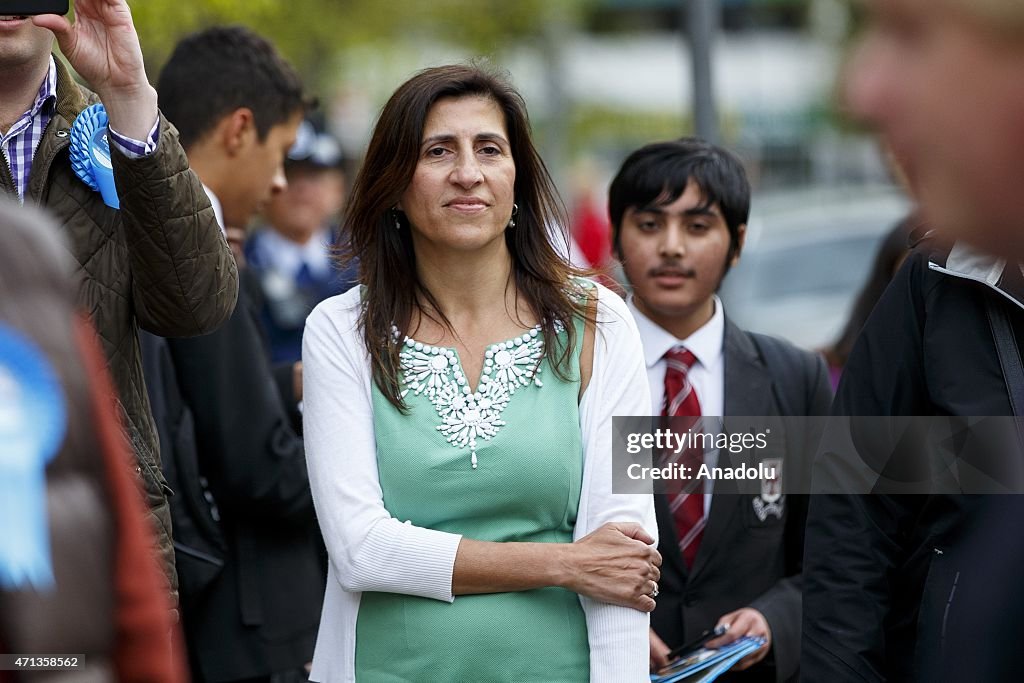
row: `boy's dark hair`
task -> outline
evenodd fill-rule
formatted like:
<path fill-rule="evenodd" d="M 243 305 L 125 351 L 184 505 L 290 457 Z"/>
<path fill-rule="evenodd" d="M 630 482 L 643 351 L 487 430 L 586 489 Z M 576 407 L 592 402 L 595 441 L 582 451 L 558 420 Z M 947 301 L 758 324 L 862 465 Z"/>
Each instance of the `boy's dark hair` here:
<path fill-rule="evenodd" d="M 612 182 L 609 191 L 609 211 L 613 233 L 613 242 L 616 253 L 620 252 L 621 225 L 625 212 L 631 207 L 638 209 L 649 206 L 671 204 L 683 194 L 691 181 L 695 183 L 703 195 L 703 208 L 717 205 L 727 225 L 730 235 L 729 260 L 739 248 L 739 227 L 747 223 L 750 205 L 750 186 L 743 166 L 737 157 L 727 150 L 697 138 L 682 138 L 678 140 L 645 145 L 628 156 Z"/>
<path fill-rule="evenodd" d="M 240 108 L 252 110 L 259 139 L 263 141 L 274 126 L 285 122 L 297 112 L 304 111 L 308 105 L 299 76 L 268 41 L 244 26 L 211 27 L 180 40 L 159 76 L 157 87 L 161 110 L 179 131 L 182 146 L 187 149 L 215 127 L 223 117 Z"/>

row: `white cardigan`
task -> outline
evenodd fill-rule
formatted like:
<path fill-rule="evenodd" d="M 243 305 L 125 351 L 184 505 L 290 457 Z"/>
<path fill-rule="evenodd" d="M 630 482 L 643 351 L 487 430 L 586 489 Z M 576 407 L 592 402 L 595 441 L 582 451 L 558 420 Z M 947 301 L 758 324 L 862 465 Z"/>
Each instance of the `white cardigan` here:
<path fill-rule="evenodd" d="M 358 327 L 359 287 L 320 303 L 307 320 L 303 342 L 305 450 L 315 508 L 330 557 L 327 587 L 310 679 L 327 683 L 354 682 L 356 621 L 362 591 L 402 593 L 450 602 L 457 598 L 452 593 L 452 576 L 460 535 L 419 527 L 392 518 L 384 506 L 378 476 L 371 395 L 372 383 L 369 356 Z M 638 330 L 621 298 L 598 284 L 598 321 L 592 377 L 582 400 L 580 414 L 585 463 L 574 541 L 588 534 L 607 522 L 639 522 L 654 537 L 657 533 L 652 495 L 612 495 L 612 415 L 648 415 L 651 400 Z M 588 630 L 591 682 L 622 683 L 649 681 L 649 614 L 600 602 L 580 596 Z"/>

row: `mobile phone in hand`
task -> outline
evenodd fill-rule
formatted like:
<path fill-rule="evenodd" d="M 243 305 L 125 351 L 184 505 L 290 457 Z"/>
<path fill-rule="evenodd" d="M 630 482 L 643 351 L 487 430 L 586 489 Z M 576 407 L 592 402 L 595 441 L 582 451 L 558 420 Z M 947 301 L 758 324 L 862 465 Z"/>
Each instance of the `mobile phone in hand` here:
<path fill-rule="evenodd" d="M 69 13 L 69 0 L 0 0 L 0 17 L 19 17 L 32 15 L 49 14 L 63 15 Z"/>
<path fill-rule="evenodd" d="M 672 659 L 689 653 L 694 650 L 701 648 L 709 641 L 724 635 L 728 630 L 729 626 L 726 624 L 716 626 L 713 630 L 706 630 L 699 636 L 693 640 L 683 644 L 668 653 L 667 658 Z"/>

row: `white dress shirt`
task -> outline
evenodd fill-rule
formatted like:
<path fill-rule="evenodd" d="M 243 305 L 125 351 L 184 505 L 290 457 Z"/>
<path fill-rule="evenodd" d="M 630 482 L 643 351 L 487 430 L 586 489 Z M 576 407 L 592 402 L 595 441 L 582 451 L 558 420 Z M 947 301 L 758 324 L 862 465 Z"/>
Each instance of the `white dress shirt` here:
<path fill-rule="evenodd" d="M 718 297 L 714 296 L 714 311 L 710 320 L 684 340 L 679 339 L 638 310 L 631 295 L 626 303 L 635 320 L 641 337 L 651 394 L 651 415 L 662 415 L 665 400 L 664 389 L 667 366 L 664 356 L 671 348 L 681 345 L 693 353 L 697 361 L 688 373 L 688 378 L 696 394 L 704 416 L 722 417 L 724 413 L 724 314 L 722 305 Z M 704 482 L 704 509 L 705 517 L 709 513 L 714 482 L 710 479 Z M 704 453 L 704 462 L 711 467 L 716 466 L 718 454 L 717 449 Z"/>
<path fill-rule="evenodd" d="M 318 278 L 324 278 L 329 275 L 331 270 L 330 245 L 331 236 L 328 230 L 320 230 L 303 245 L 288 239 L 274 230 L 267 228 L 259 238 L 264 241 L 260 246 L 261 253 L 267 256 L 267 263 L 274 270 L 289 279 L 294 279 L 305 264 L 311 274 Z"/>
<path fill-rule="evenodd" d="M 210 188 L 203 183 L 203 187 L 211 203 L 218 224 L 223 234 L 226 234 L 222 206 L 218 198 Z"/>

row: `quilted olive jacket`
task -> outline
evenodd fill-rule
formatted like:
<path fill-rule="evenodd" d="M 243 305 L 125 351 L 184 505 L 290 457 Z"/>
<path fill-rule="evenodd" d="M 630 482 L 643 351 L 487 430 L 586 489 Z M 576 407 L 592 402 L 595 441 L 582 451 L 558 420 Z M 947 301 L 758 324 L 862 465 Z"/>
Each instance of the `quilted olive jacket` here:
<path fill-rule="evenodd" d="M 117 393 L 115 400 L 136 457 L 135 471 L 142 479 L 173 594 L 176 594 L 167 487 L 161 471 L 158 442 L 143 378 L 137 332 L 140 327 L 167 338 L 211 333 L 232 314 L 237 294 L 237 270 L 231 252 L 218 226 L 212 206 L 197 176 L 192 172 L 173 126 L 161 116 L 159 144 L 152 156 L 130 160 L 112 148 L 115 177 L 121 209 L 111 209 L 73 173 L 69 161 L 70 127 L 77 115 L 97 97 L 74 82 L 66 68 L 57 60 L 57 99 L 55 111 L 36 152 L 25 197 L 26 204 L 37 203 L 53 213 L 63 227 L 64 237 L 78 266 L 78 306 L 91 317 L 107 357 Z M 12 195 L 15 187 L 8 167 L 0 163 L 0 185 Z"/>

